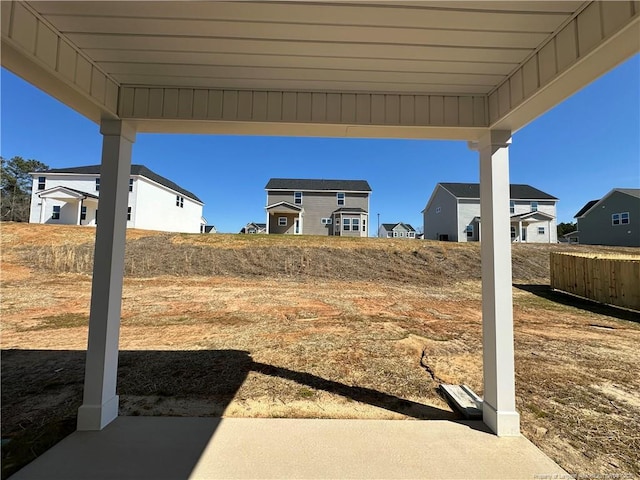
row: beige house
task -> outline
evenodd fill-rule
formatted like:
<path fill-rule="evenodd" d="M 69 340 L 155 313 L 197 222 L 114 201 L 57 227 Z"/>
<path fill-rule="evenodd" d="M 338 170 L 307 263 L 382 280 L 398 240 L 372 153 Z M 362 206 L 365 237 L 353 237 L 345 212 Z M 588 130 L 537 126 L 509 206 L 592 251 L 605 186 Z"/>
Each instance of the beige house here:
<path fill-rule="evenodd" d="M 274 178 L 269 180 L 265 188 L 267 192 L 267 234 L 323 235 L 368 237 L 369 201 L 371 189 L 367 181 L 361 180 L 286 179 Z"/>

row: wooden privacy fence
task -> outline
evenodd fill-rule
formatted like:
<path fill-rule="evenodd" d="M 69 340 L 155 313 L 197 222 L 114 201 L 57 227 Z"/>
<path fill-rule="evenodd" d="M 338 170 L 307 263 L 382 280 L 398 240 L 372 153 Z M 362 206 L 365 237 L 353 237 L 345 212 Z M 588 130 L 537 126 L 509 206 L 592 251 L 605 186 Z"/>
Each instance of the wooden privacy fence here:
<path fill-rule="evenodd" d="M 596 254 L 564 253 L 551 252 L 550 257 L 550 270 L 551 288 L 583 297 L 599 302 L 637 310 L 640 310 L 640 256 Z"/>

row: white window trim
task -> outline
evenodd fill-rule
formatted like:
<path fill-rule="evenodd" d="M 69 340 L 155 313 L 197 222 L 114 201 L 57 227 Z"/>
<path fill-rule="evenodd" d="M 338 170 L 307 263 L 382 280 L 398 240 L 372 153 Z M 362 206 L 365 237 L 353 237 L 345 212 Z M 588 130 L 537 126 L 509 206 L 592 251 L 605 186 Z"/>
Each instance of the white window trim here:
<path fill-rule="evenodd" d="M 539 203 L 536 201 L 532 201 L 530 202 L 531 212 L 535 212 L 539 211 Z"/>
<path fill-rule="evenodd" d="M 45 190 L 46 188 L 46 177 L 38 177 L 37 188 L 40 192 L 40 190 Z"/>
<path fill-rule="evenodd" d="M 441 212 L 441 207 L 439 206 L 435 208 L 437 209 L 435 210 L 436 214 L 440 214 Z"/>
<path fill-rule="evenodd" d="M 471 225 L 467 225 L 465 229 L 467 239 L 468 238 L 472 238 L 474 235 L 474 228 L 473 224 L 469 224 Z"/>
<path fill-rule="evenodd" d="M 352 231 L 360 231 L 360 219 L 358 218 L 353 218 L 352 217 L 351 222 Z"/>
<path fill-rule="evenodd" d="M 613 214 L 612 215 L 612 226 L 622 225 L 621 224 L 621 220 L 620 213 L 615 213 Z"/>
<path fill-rule="evenodd" d="M 345 231 L 351 231 L 351 218 L 343 218 L 342 221 L 342 230 Z"/>
<path fill-rule="evenodd" d="M 391 238 L 393 237 L 392 232 L 389 232 L 388 230 L 387 234 L 387 238 Z"/>
<path fill-rule="evenodd" d="M 100 191 L 100 178 L 98 177 L 99 178 L 95 178 L 95 191 Z"/>
<path fill-rule="evenodd" d="M 282 217 L 278 217 L 278 226 L 288 226 L 288 219 L 285 215 L 285 217 L 280 216 Z"/>
<path fill-rule="evenodd" d="M 346 204 L 346 194 L 343 192 L 338 192 L 336 193 L 336 197 L 337 205 L 340 206 L 345 206 Z M 340 198 L 341 194 L 342 195 L 342 199 Z M 342 200 L 342 202 L 342 203 L 339 202 Z"/>
<path fill-rule="evenodd" d="M 331 217 L 327 217 L 325 218 L 321 218 L 321 223 L 324 225 L 331 225 L 332 223 L 332 219 Z"/>
<path fill-rule="evenodd" d="M 510 203 L 510 214 L 515 214 L 515 201 L 511 200 Z"/>
<path fill-rule="evenodd" d="M 623 225 L 628 225 L 630 222 L 630 216 L 629 212 L 621 212 L 620 215 L 620 224 Z M 626 215 L 626 223 L 624 220 Z"/>
<path fill-rule="evenodd" d="M 294 204 L 297 205 L 302 205 L 303 203 L 303 192 L 299 191 L 295 191 L 297 192 L 294 192 Z M 300 200 L 298 203 L 296 196 L 299 195 L 300 199 Z"/>
<path fill-rule="evenodd" d="M 411 238 L 415 238 L 415 232 L 407 232 L 408 237 Z"/>
<path fill-rule="evenodd" d="M 54 205 L 52 209 L 52 214 L 51 219 L 54 220 L 60 220 L 61 210 L 61 206 L 59 205 Z M 57 214 L 57 217 L 54 216 Z"/>
<path fill-rule="evenodd" d="M 538 226 L 538 235 L 545 235 L 545 228 L 544 226 L 540 226 L 539 228 Z"/>

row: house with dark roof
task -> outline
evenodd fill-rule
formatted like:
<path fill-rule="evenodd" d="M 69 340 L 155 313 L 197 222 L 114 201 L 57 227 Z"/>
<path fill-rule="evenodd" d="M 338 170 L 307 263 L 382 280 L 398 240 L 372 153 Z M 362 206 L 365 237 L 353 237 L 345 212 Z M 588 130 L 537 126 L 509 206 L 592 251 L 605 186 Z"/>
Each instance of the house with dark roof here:
<path fill-rule="evenodd" d="M 132 165 L 129 180 L 129 197 L 127 211 L 127 227 L 153 230 L 192 233 L 202 232 L 202 225 L 206 224 L 202 216 L 204 204 L 196 195 L 166 178 L 159 175 L 142 165 Z M 100 165 L 53 169 L 43 172 L 30 173 L 33 179 L 30 213 L 30 223 L 40 223 L 96 226 L 98 219 L 100 187 Z"/>
<path fill-rule="evenodd" d="M 478 183 L 438 183 L 423 211 L 424 239 L 461 242 L 481 241 L 480 185 Z M 556 212 L 557 198 L 529 185 L 519 184 L 510 184 L 510 233 L 512 242 L 535 243 L 557 243 Z"/>
<path fill-rule="evenodd" d="M 271 178 L 266 186 L 267 198 L 266 212 L 267 216 L 267 234 L 294 234 L 368 237 L 369 205 L 371 189 L 367 181 L 363 180 L 286 179 L 281 178 Z"/>
<path fill-rule="evenodd" d="M 379 228 L 378 233 L 378 238 L 389 238 L 412 239 L 416 239 L 416 230 L 409 224 L 401 222 L 397 223 L 382 223 Z"/>
<path fill-rule="evenodd" d="M 576 213 L 578 242 L 582 244 L 620 246 L 640 246 L 640 189 L 634 188 L 614 188 L 599 200 L 591 200 Z"/>
<path fill-rule="evenodd" d="M 266 223 L 249 222 L 246 226 L 241 229 L 239 233 L 242 234 L 262 234 L 266 233 Z"/>

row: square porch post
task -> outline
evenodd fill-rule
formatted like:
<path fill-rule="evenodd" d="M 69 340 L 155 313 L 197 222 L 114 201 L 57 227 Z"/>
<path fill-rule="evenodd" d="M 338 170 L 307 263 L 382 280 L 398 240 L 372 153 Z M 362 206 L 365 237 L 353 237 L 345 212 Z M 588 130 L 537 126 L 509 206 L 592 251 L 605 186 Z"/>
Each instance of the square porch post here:
<path fill-rule="evenodd" d="M 102 160 L 100 174 L 101 183 L 100 194 L 100 219 L 96 233 L 94 262 L 83 402 L 78 412 L 77 430 L 101 430 L 118 416 L 118 398 L 116 391 L 121 306 L 123 279 L 129 178 L 130 174 L 132 145 L 135 140 L 135 130 L 123 121 L 108 120 L 102 122 L 100 130 L 103 136 Z"/>
<path fill-rule="evenodd" d="M 499 436 L 519 436 L 519 416 L 515 408 L 515 386 L 512 293 L 512 270 L 511 263 L 509 166 L 508 147 L 511 142 L 511 131 L 490 131 L 477 143 L 480 159 L 480 195 L 482 226 L 481 259 L 482 269 L 483 366 L 484 382 L 483 422 Z"/>

